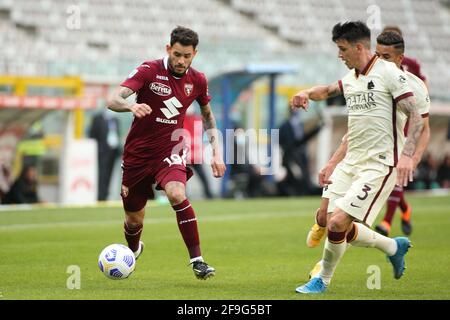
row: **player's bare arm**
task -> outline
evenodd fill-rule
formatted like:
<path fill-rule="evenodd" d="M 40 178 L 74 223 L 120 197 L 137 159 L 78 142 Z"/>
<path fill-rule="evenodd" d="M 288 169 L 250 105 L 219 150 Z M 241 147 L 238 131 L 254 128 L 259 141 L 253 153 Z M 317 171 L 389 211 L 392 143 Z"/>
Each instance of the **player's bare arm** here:
<path fill-rule="evenodd" d="M 412 156 L 413 160 L 414 169 L 416 168 L 421 159 L 423 154 L 427 147 L 430 137 L 430 133 L 429 118 L 427 117 L 423 119 L 423 129 L 421 134 L 415 151 L 413 157 Z"/>
<path fill-rule="evenodd" d="M 336 167 L 338 163 L 342 161 L 346 155 L 348 143 L 347 136 L 347 132 L 342 139 L 341 143 L 331 158 L 328 162 L 327 165 L 320 170 L 318 175 L 319 179 L 319 185 L 323 187 L 333 183 L 332 182 L 329 178 Z"/>
<path fill-rule="evenodd" d="M 215 118 L 212 112 L 210 104 L 205 104 L 207 105 L 201 106 L 201 111 L 203 123 L 204 128 L 208 136 L 209 141 L 212 147 L 213 156 L 212 160 L 211 165 L 213 172 L 214 177 L 221 177 L 224 175 L 226 168 L 225 164 L 224 164 L 218 138 Z"/>
<path fill-rule="evenodd" d="M 107 105 L 110 110 L 117 112 L 132 112 L 136 117 L 141 118 L 151 113 L 152 109 L 146 104 L 130 104 L 125 100 L 135 92 L 129 88 L 122 86 L 120 86 L 107 102 Z"/>
<path fill-rule="evenodd" d="M 316 86 L 299 92 L 294 96 L 290 102 L 291 108 L 302 108 L 306 110 L 308 109 L 308 105 L 309 99 L 316 101 L 324 100 L 330 98 L 341 95 L 342 93 L 338 82 L 328 85 Z"/>
<path fill-rule="evenodd" d="M 400 109 L 408 115 L 409 124 L 408 131 L 408 135 L 400 158 L 397 165 L 397 184 L 403 186 L 407 186 L 408 182 L 413 180 L 413 173 L 414 169 L 413 156 L 422 133 L 423 125 L 423 120 L 416 107 L 415 97 L 411 96 L 400 100 L 397 105 Z"/>

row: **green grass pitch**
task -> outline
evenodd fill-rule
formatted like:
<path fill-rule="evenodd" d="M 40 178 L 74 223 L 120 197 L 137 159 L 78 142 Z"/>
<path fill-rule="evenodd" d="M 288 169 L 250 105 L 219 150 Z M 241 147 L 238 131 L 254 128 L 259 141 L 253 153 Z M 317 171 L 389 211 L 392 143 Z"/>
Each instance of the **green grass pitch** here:
<path fill-rule="evenodd" d="M 259 299 L 266 300 L 349 299 L 450 299 L 450 197 L 409 196 L 408 200 L 413 206 L 412 216 L 414 229 L 411 238 L 413 247 L 407 255 L 407 272 L 401 280 L 393 279 L 391 266 L 382 252 L 371 248 L 350 248 L 344 256 L 326 293 L 318 296 L 306 296 L 295 293 L 294 288 L 308 280 L 308 272 L 321 257 L 322 248 L 310 249 L 305 246 L 305 238 L 313 219 L 320 198 L 261 199 L 242 201 L 221 200 L 192 202 L 198 218 L 203 255 L 208 263 L 217 269 L 216 277 L 203 281 L 197 280 L 188 264 L 188 257 L 170 205 L 148 205 L 143 236 L 147 248 L 139 260 L 135 271 L 127 280 L 115 281 L 107 279 L 98 269 L 97 258 L 102 249 L 111 243 L 125 243 L 123 235 L 123 213 L 121 207 L 105 208 L 43 208 L 26 211 L 0 211 L 0 299 L 186 299 Z M 66 283 L 71 274 L 66 272 L 70 265 L 79 266 L 81 273 L 81 289 L 68 289 Z M 367 272 L 371 265 L 380 269 L 380 289 L 369 289 L 367 283 L 372 274 Z M 393 236 L 401 235 L 399 213 L 394 217 Z M 378 218 L 385 214 L 383 209 Z"/>

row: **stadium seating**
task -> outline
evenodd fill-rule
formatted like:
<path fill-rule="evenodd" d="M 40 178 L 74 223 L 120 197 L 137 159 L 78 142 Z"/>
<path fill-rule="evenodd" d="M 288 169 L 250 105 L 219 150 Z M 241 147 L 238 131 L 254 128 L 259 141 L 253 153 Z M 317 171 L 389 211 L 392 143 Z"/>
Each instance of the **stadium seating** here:
<path fill-rule="evenodd" d="M 302 44 L 307 49 L 321 50 L 331 54 L 335 53 L 335 48 L 330 41 L 330 30 L 337 21 L 359 19 L 369 23 L 378 21 L 369 19 L 379 13 L 381 25 L 374 25 L 372 30 L 379 32 L 385 25 L 397 25 L 401 27 L 406 40 L 407 50 L 407 55 L 418 59 L 422 64 L 424 71 L 429 77 L 430 86 L 433 95 L 448 96 L 450 85 L 450 57 L 448 53 L 450 48 L 450 12 L 437 0 L 424 1 L 418 0 L 393 1 L 389 0 L 366 1 L 352 0 L 338 0 L 334 1 L 316 0 L 297 1 L 293 0 L 231 0 L 232 6 L 238 10 L 254 16 L 257 21 L 268 27 L 277 29 L 280 36 L 288 40 Z"/>
<path fill-rule="evenodd" d="M 314 83 L 333 80 L 342 75 L 345 69 L 336 58 L 336 49 L 330 40 L 330 30 L 336 22 L 351 19 L 360 19 L 370 22 L 368 18 L 379 10 L 382 25 L 373 27 L 375 31 L 388 24 L 400 25 L 405 35 L 408 55 L 416 58 L 422 63 L 424 71 L 429 77 L 433 95 L 448 97 L 450 84 L 450 11 L 439 1 L 405 0 L 401 1 L 381 0 L 374 1 L 342 0 L 331 1 L 323 0 L 230 0 L 226 1 L 212 0 L 142 0 L 138 1 L 90 0 L 0 0 L 0 46 L 0 73 L 10 74 L 54 76 L 77 74 L 86 77 L 105 78 L 111 81 L 119 81 L 142 61 L 163 56 L 169 33 L 177 25 L 188 26 L 199 32 L 201 54 L 194 64 L 211 76 L 226 71 L 237 69 L 249 63 L 288 63 L 298 67 L 301 76 L 295 79 L 296 83 Z"/>

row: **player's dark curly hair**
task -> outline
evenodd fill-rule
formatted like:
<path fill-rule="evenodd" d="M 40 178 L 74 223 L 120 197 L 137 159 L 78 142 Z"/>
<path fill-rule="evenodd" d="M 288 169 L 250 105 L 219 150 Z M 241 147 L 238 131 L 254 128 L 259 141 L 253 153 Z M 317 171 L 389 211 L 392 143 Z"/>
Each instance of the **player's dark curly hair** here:
<path fill-rule="evenodd" d="M 404 53 L 405 47 L 404 41 L 402 36 L 398 33 L 393 31 L 385 31 L 380 34 L 377 38 L 377 43 L 381 45 L 392 46 L 400 53 Z"/>
<path fill-rule="evenodd" d="M 191 30 L 191 29 L 180 26 L 176 27 L 171 33 L 170 45 L 172 46 L 177 42 L 184 46 L 188 46 L 192 45 L 195 50 L 199 42 L 198 35 L 195 31 Z"/>
<path fill-rule="evenodd" d="M 339 23 L 334 26 L 332 32 L 332 41 L 335 42 L 338 40 L 346 40 L 350 43 L 354 43 L 360 41 L 365 41 L 369 47 L 370 45 L 370 38 L 371 34 L 370 30 L 364 22 L 360 21 L 348 21 L 343 23 Z"/>

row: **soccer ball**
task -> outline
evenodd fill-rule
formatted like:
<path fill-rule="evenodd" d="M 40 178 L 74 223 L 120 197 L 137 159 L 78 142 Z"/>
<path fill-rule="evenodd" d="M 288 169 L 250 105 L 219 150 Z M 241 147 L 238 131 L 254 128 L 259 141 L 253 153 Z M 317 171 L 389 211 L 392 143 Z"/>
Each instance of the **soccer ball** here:
<path fill-rule="evenodd" d="M 105 276 L 111 279 L 118 280 L 127 278 L 134 271 L 135 267 L 135 257 L 132 251 L 127 247 L 121 244 L 112 244 L 103 249 L 99 256 L 98 261 L 98 266 Z"/>

